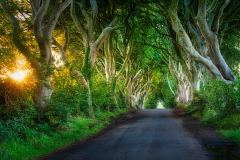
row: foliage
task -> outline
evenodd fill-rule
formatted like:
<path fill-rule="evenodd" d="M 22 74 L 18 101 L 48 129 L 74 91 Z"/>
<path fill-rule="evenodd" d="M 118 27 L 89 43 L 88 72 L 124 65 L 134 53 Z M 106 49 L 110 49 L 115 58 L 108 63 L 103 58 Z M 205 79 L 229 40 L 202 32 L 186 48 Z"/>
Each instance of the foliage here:
<path fill-rule="evenodd" d="M 96 109 L 98 110 L 107 111 L 114 110 L 115 106 L 116 107 L 114 103 L 113 98 L 111 94 L 111 90 L 110 85 L 101 77 L 99 76 L 95 78 L 95 81 L 93 85 L 94 90 L 93 91 L 93 97 L 94 97 L 93 101 Z"/>
<path fill-rule="evenodd" d="M 157 106 L 158 101 L 159 103 L 159 96 L 156 94 L 153 94 L 149 95 L 149 96 L 147 100 L 144 105 L 145 108 L 148 109 L 155 109 Z"/>
<path fill-rule="evenodd" d="M 41 128 L 40 126 L 32 128 L 28 128 L 27 124 L 22 124 L 17 121 L 13 122 L 18 126 L 14 126 L 19 128 L 19 124 L 23 125 L 18 129 L 21 133 L 28 132 L 23 140 L 21 137 L 14 135 L 10 135 L 9 139 L 5 139 L 0 145 L 0 155 L 2 160 L 9 160 L 16 159 L 20 160 L 33 159 L 50 153 L 59 148 L 70 144 L 77 140 L 81 140 L 85 138 L 93 135 L 100 131 L 103 128 L 110 124 L 112 120 L 122 113 L 127 111 L 126 110 L 122 110 L 117 112 L 104 112 L 98 113 L 95 120 L 90 119 L 80 116 L 70 118 L 67 123 L 64 130 L 51 130 L 46 126 L 40 125 L 42 126 L 42 130 L 36 130 L 36 128 Z M 49 131 L 47 134 L 43 132 L 43 128 Z M 28 133 L 34 131 L 35 133 Z"/>
<path fill-rule="evenodd" d="M 219 121 L 218 124 L 217 124 L 220 129 L 236 129 L 240 128 L 240 118 L 239 113 L 234 113 L 236 114 L 232 114 L 228 115 L 224 118 Z"/>
<path fill-rule="evenodd" d="M 174 108 L 176 105 L 176 100 L 175 102 L 176 96 L 175 97 L 176 92 L 175 90 L 172 92 L 166 80 L 166 78 L 163 84 L 162 83 L 161 93 L 164 103 L 164 107 L 167 108 Z M 173 85 L 174 83 L 173 87 L 175 85 L 173 80 Z"/>
<path fill-rule="evenodd" d="M 234 89 L 237 84 L 238 86 L 238 81 L 233 84 L 227 84 L 222 81 L 218 80 L 212 80 L 214 81 L 210 81 L 203 87 L 202 88 L 198 94 L 198 98 L 200 102 L 199 104 L 195 104 L 195 105 L 199 105 L 199 107 L 204 106 L 203 113 L 202 112 L 203 120 L 206 121 L 210 120 L 215 120 L 223 117 L 227 114 L 226 113 L 230 114 L 235 112 L 237 108 L 236 103 L 237 97 L 238 99 L 237 94 L 238 94 L 235 89 Z"/>
<path fill-rule="evenodd" d="M 61 89 L 57 89 L 53 94 L 51 100 L 48 105 L 47 109 L 45 110 L 44 114 L 49 121 L 50 124 L 55 125 L 59 125 L 66 122 L 69 116 L 80 115 L 82 110 L 83 114 L 84 112 L 84 106 L 88 105 L 87 104 L 86 100 L 84 99 L 86 96 L 84 98 L 85 93 L 82 89 L 76 86 L 77 87 L 72 87 Z"/>
<path fill-rule="evenodd" d="M 223 136 L 227 138 L 235 141 L 239 143 L 240 143 L 240 129 L 235 129 L 233 130 L 220 130 L 220 132 Z"/>
<path fill-rule="evenodd" d="M 229 64 L 235 74 L 240 74 L 239 65 L 240 56 L 239 41 L 239 33 L 238 28 L 234 28 L 239 21 L 238 17 L 240 13 L 237 9 L 235 14 L 229 14 L 234 4 L 240 2 L 229 3 L 222 14 L 220 30 L 210 26 L 206 25 L 215 37 L 206 38 L 200 25 L 195 26 L 195 14 L 199 13 L 196 2 L 188 3 L 183 8 L 183 0 L 177 5 L 172 2 L 163 1 L 159 3 L 155 2 L 117 1 L 96 1 L 96 6 L 94 1 L 81 3 L 76 0 L 72 0 L 72 7 L 69 0 L 56 1 L 39 1 L 35 5 L 26 0 L 0 1 L 0 117 L 0 157 L 6 159 L 28 159 L 48 153 L 62 146 L 94 134 L 104 127 L 110 124 L 111 119 L 119 115 L 119 108 L 122 112 L 127 111 L 130 107 L 139 109 L 144 101 L 146 108 L 156 108 L 158 102 L 162 100 L 165 108 L 172 108 L 180 105 L 176 103 L 176 98 L 182 86 L 183 93 L 186 89 L 177 81 L 185 81 L 193 91 L 195 79 L 193 72 L 199 73 L 196 78 L 201 84 L 201 90 L 194 92 L 194 98 L 188 109 L 189 113 L 197 111 L 200 118 L 207 123 L 216 124 L 220 129 L 238 129 L 240 124 L 239 114 L 240 110 L 240 82 L 239 78 L 230 85 L 221 80 L 213 80 L 207 70 L 214 68 L 204 63 L 209 62 L 221 73 L 220 78 L 233 80 L 230 68 L 225 74 L 223 67 Z M 21 83 L 7 74 L 23 69 L 30 73 Z M 208 17 L 222 5 L 217 0 L 204 18 L 207 22 L 212 19 L 214 26 L 218 26 L 219 20 Z M 168 70 L 175 69 L 170 66 L 171 61 L 181 64 L 183 69 L 177 78 Z M 38 93 L 43 93 L 41 88 L 50 90 L 46 98 Z M 170 17 L 174 15 L 179 16 L 178 26 L 174 26 L 174 21 L 177 17 Z M 173 14 L 169 6 L 176 6 L 176 13 L 182 14 Z M 63 2 L 67 2 L 62 9 L 58 9 Z M 223 59 L 218 62 L 217 58 L 221 58 L 221 52 L 223 52 Z M 203 56 L 205 51 L 209 49 L 209 55 Z M 40 96 L 44 103 L 37 103 Z M 192 35 L 190 26 L 196 31 Z M 189 54 L 187 46 L 192 46 Z M 229 136 L 233 132 L 224 132 Z M 233 137 L 240 132 L 236 130 Z M 44 9 L 40 5 L 49 6 Z M 221 51 L 217 50 L 221 43 Z M 42 25 L 35 25 L 36 21 Z M 93 112 L 91 118 L 89 112 Z M 191 12 L 191 15 L 184 15 Z M 37 12 L 40 16 L 36 17 Z M 60 65 L 56 65 L 57 61 Z"/>
<path fill-rule="evenodd" d="M 191 110 L 195 110 L 198 112 L 194 114 L 207 124 L 212 125 L 218 128 L 223 136 L 227 138 L 232 139 L 240 143 L 240 136 L 239 132 L 240 122 L 239 97 L 240 93 L 239 87 L 240 83 L 238 79 L 233 84 L 227 84 L 219 80 L 215 80 L 213 81 L 209 81 L 199 92 L 195 93 L 195 98 L 194 100 L 187 110 L 191 112 Z M 190 109 L 194 107 L 196 109 Z"/>

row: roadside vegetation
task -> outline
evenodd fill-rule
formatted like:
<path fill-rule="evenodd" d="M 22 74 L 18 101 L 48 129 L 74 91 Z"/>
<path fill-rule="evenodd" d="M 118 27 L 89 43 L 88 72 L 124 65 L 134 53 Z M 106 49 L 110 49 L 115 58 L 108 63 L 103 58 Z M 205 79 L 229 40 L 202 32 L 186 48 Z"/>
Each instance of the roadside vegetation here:
<path fill-rule="evenodd" d="M 217 129 L 220 134 L 227 138 L 235 141 L 240 143 L 240 129 L 239 131 L 240 125 L 240 89 L 239 91 L 240 84 L 238 80 L 233 83 L 227 84 L 219 80 L 215 80 L 210 82 L 203 87 L 202 87 L 200 91 L 195 94 L 193 102 L 185 106 L 180 106 L 185 108 L 186 113 L 191 114 L 195 117 L 199 118 L 205 124 L 213 127 Z"/>
<path fill-rule="evenodd" d="M 67 122 L 63 124 L 61 124 L 61 128 L 54 128 L 47 123 L 43 124 L 35 124 L 29 125 L 28 122 L 24 122 L 24 118 L 16 118 L 11 121 L 9 120 L 5 123 L 1 123 L 1 134 L 5 136 L 0 146 L 1 147 L 0 151 L 1 159 L 8 160 L 14 159 L 19 160 L 31 159 L 50 154 L 52 152 L 60 149 L 74 143 L 95 135 L 108 126 L 115 119 L 122 113 L 126 113 L 126 110 L 121 110 L 114 112 L 102 112 L 96 114 L 96 119 L 90 119 L 87 117 L 82 116 L 74 117 L 69 118 Z"/>

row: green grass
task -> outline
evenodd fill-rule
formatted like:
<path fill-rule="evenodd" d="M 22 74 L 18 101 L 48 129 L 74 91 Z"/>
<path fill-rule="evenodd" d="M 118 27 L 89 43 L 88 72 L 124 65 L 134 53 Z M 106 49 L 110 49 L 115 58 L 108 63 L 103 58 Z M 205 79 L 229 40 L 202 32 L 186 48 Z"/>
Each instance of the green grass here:
<path fill-rule="evenodd" d="M 126 110 L 115 112 L 106 112 L 97 114 L 95 120 L 90 119 L 82 117 L 76 117 L 70 119 L 65 127 L 58 131 L 49 133 L 48 135 L 44 134 L 40 134 L 39 136 L 32 137 L 28 137 L 24 140 L 19 138 L 4 140 L 0 145 L 0 160 L 30 160 L 36 158 L 40 156 L 46 155 L 58 149 L 66 146 L 76 141 L 84 139 L 97 133 L 109 125 L 112 119 L 117 117 L 120 113 L 126 112 Z"/>
<path fill-rule="evenodd" d="M 226 115 L 222 118 L 217 117 L 217 115 L 214 111 L 214 110 L 209 109 L 209 107 L 205 107 L 204 111 L 202 112 L 195 112 L 192 116 L 197 118 L 202 121 L 205 125 L 212 126 L 216 127 L 218 133 L 227 139 L 233 140 L 234 141 L 240 144 L 240 113 L 238 112 L 236 112 L 232 114 L 228 114 Z M 190 112 L 196 108 L 196 106 L 192 106 L 190 107 L 185 109 L 186 113 Z"/>
<path fill-rule="evenodd" d="M 222 119 L 218 122 L 218 127 L 222 129 L 235 129 L 240 128 L 240 114 L 232 114 L 234 115 L 229 115 L 226 117 Z"/>
<path fill-rule="evenodd" d="M 209 119 L 206 121 L 204 121 L 207 124 L 211 126 L 216 126 L 217 128 L 218 133 L 227 139 L 233 140 L 234 141 L 240 144 L 240 114 L 238 113 L 234 113 L 236 114 L 227 115 L 226 117 L 219 119 L 217 119 L 213 120 Z M 204 119 L 205 117 L 201 117 L 202 119 L 203 121 Z"/>
<path fill-rule="evenodd" d="M 240 144 L 240 127 L 239 129 L 229 130 L 221 130 L 219 131 L 221 135 L 223 135 L 225 138 L 230 139 L 234 141 L 235 141 Z"/>
<path fill-rule="evenodd" d="M 235 141 L 240 144 L 240 115 L 238 114 L 232 114 L 234 115 L 229 115 L 226 117 L 218 121 L 217 124 L 219 129 L 219 133 L 225 137 L 225 138 L 230 139 L 234 141 Z"/>

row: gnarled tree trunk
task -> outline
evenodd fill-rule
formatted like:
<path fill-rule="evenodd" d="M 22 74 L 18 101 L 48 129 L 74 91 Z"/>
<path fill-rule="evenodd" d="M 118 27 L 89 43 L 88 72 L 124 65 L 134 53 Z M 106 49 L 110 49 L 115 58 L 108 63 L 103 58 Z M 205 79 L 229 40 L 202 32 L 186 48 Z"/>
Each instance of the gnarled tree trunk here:
<path fill-rule="evenodd" d="M 92 85 L 91 85 L 93 81 L 92 77 L 93 73 L 93 69 L 96 59 L 96 55 L 100 47 L 106 38 L 112 31 L 116 29 L 116 27 L 113 27 L 112 24 L 103 29 L 101 33 L 96 38 L 95 31 L 96 20 L 98 13 L 98 8 L 97 1 L 95 0 L 90 0 L 89 3 L 84 0 L 79 1 L 73 0 L 72 0 L 71 7 L 71 16 L 77 28 L 81 34 L 83 42 L 84 48 L 85 46 L 84 62 L 81 71 L 84 78 L 89 84 L 87 88 L 88 90 L 88 99 L 89 115 L 93 118 L 95 118 L 94 113 L 94 111 L 92 103 Z M 77 8 L 81 11 L 82 12 L 77 12 Z"/>
<path fill-rule="evenodd" d="M 35 100 L 36 105 L 37 103 L 38 109 L 42 110 L 46 107 L 47 103 L 50 99 L 52 94 L 51 82 L 51 78 L 49 77 L 48 76 L 45 80 L 41 80 L 38 85 L 37 90 L 37 91 L 36 95 Z"/>
<path fill-rule="evenodd" d="M 204 37 L 206 41 L 207 46 L 209 50 L 209 56 L 218 69 L 221 73 L 225 80 L 233 81 L 235 78 L 231 70 L 227 64 L 221 53 L 219 44 L 218 35 L 220 24 L 220 20 L 222 16 L 224 8 L 227 6 L 230 1 L 231 0 L 226 0 L 224 4 L 221 7 L 218 12 L 218 14 L 214 21 L 213 26 L 209 26 L 209 24 L 207 21 L 207 19 L 206 0 L 199 0 L 198 3 L 198 7 L 197 22 L 200 31 Z"/>
<path fill-rule="evenodd" d="M 36 89 L 37 90 L 34 98 L 36 105 L 40 110 L 46 107 L 47 102 L 50 98 L 52 93 L 50 80 L 51 78 L 51 71 L 47 69 L 51 63 L 51 59 L 52 55 L 51 53 L 52 37 L 52 33 L 55 28 L 57 22 L 59 17 L 69 4 L 70 4 L 71 0 L 67 0 L 55 3 L 53 3 L 49 0 L 31 0 L 30 3 L 31 3 L 32 11 L 33 27 L 35 38 L 38 44 L 40 55 L 40 59 L 39 59 L 31 53 L 31 49 L 27 47 L 24 42 L 24 36 L 21 27 L 17 18 L 12 13 L 10 7 L 4 1 L 0 1 L 0 5 L 4 12 L 8 18 L 12 25 L 13 41 L 18 50 L 26 57 L 35 71 L 38 79 L 38 83 Z M 51 6 L 51 10 L 49 10 L 50 4 Z"/>
<path fill-rule="evenodd" d="M 182 50 L 191 56 L 192 60 L 202 63 L 204 66 L 208 68 L 208 69 L 214 76 L 219 78 L 225 81 L 226 80 L 221 73 L 215 64 L 209 58 L 202 55 L 197 51 L 193 45 L 191 40 L 183 27 L 177 13 L 178 7 L 178 0 L 172 0 L 171 4 L 168 11 L 168 17 L 172 28 L 176 34 L 177 41 Z"/>
<path fill-rule="evenodd" d="M 51 80 L 51 76 L 53 72 L 53 68 L 52 70 L 50 66 L 54 66 L 52 56 L 52 33 L 62 12 L 70 5 L 71 0 L 66 0 L 62 2 L 57 3 L 57 5 L 51 6 L 52 5 L 50 0 L 31 0 L 31 5 L 33 13 L 33 27 L 35 38 L 39 47 L 40 55 L 39 63 L 41 64 L 41 68 L 39 69 L 37 74 L 38 74 L 39 81 L 37 85 L 37 89 L 36 93 L 37 93 L 35 100 L 37 105 L 39 109 L 43 109 L 46 107 L 47 103 L 50 99 L 52 94 Z M 50 13 L 51 13 L 49 16 L 47 15 L 50 7 L 52 7 Z"/>

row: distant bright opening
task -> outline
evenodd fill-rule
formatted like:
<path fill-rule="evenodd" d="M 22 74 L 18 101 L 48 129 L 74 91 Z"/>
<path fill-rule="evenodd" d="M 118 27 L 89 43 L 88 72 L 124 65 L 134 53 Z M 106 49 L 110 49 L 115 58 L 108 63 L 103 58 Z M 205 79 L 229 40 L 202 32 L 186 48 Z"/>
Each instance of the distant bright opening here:
<path fill-rule="evenodd" d="M 164 101 L 159 100 L 157 104 L 157 109 L 164 109 L 163 102 Z"/>

